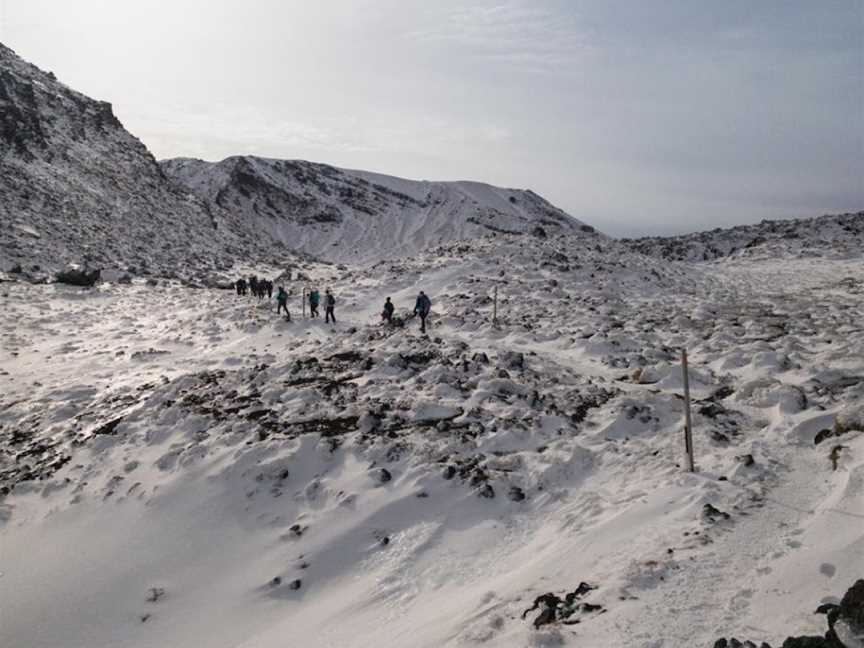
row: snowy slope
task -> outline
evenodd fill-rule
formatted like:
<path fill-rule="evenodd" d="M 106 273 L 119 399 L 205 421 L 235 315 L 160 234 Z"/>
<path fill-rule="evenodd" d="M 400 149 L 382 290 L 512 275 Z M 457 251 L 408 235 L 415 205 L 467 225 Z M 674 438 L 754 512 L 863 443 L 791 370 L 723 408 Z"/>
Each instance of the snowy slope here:
<path fill-rule="evenodd" d="M 167 179 L 145 146 L 121 126 L 108 103 L 96 101 L 66 87 L 52 75 L 24 61 L 0 43 L 0 224 L 0 273 L 17 267 L 28 277 L 43 278 L 69 263 L 128 270 L 135 274 L 171 275 L 194 279 L 231 267 L 236 259 L 259 260 L 286 258 L 285 250 L 268 239 L 259 240 L 242 221 L 232 220 L 230 215 L 213 208 Z"/>
<path fill-rule="evenodd" d="M 213 205 L 244 219 L 289 247 L 333 261 L 360 263 L 416 254 L 430 246 L 479 236 L 493 232 L 529 232 L 538 226 L 552 233 L 594 231 L 529 191 L 499 188 L 476 182 L 440 182 L 414 181 L 361 171 L 347 170 L 305 161 L 267 159 L 251 156 L 237 156 L 215 163 L 183 158 L 163 161 L 161 165 L 167 175 Z"/>
<path fill-rule="evenodd" d="M 421 256 L 358 269 L 308 265 L 310 283 L 336 290 L 338 325 L 298 317 L 301 284 L 291 283 L 293 323 L 275 317 L 272 304 L 217 291 L 193 291 L 175 283 L 104 285 L 96 290 L 6 284 L 0 365 L 0 443 L 10 450 L 0 470 L 3 500 L 0 646 L 191 646 L 259 648 L 282 646 L 593 646 L 639 648 L 710 646 L 723 635 L 779 644 L 789 634 L 822 634 L 826 623 L 811 610 L 844 594 L 864 565 L 864 367 L 859 309 L 864 277 L 860 262 L 828 259 L 731 260 L 697 267 L 640 257 L 618 242 L 585 236 L 498 236 L 440 246 Z M 679 347 L 690 348 L 698 473 L 688 476 L 682 469 Z M 539 594 L 574 592 L 582 581 L 595 588 L 580 596 L 570 622 L 532 628 L 539 611 L 521 616 Z M 392 295 L 399 315 L 409 311 L 418 288 L 433 298 L 430 337 L 419 336 L 415 320 L 400 328 L 381 327 L 376 316 L 385 295 Z M 491 323 L 493 288 L 498 287 L 499 323 Z"/>
<path fill-rule="evenodd" d="M 864 212 L 830 215 L 813 218 L 782 220 L 764 220 L 759 223 L 669 237 L 648 237 L 623 241 L 633 250 L 648 255 L 671 260 L 706 261 L 729 256 L 760 258 L 823 256 L 833 258 L 847 258 L 860 256 L 864 247 Z"/>

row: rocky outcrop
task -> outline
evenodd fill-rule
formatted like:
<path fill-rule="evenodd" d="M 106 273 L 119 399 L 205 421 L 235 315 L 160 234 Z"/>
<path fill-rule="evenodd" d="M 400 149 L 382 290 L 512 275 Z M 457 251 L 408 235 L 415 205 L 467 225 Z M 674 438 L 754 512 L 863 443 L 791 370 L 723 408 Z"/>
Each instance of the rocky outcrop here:
<path fill-rule="evenodd" d="M 824 636 L 808 636 L 788 637 L 780 648 L 864 648 L 864 579 L 859 579 L 849 588 L 839 604 L 824 604 L 817 607 L 816 614 L 826 614 L 828 629 Z M 714 643 L 714 648 L 757 648 L 771 648 L 770 644 L 764 642 L 757 644 L 751 641 L 743 641 L 733 638 L 729 639 L 721 638 Z"/>
<path fill-rule="evenodd" d="M 153 156 L 139 140 L 124 129 L 108 102 L 94 100 L 63 85 L 52 74 L 24 61 L 8 48 L 0 44 L 0 223 L 0 272 L 20 267 L 19 279 L 50 279 L 53 273 L 71 264 L 94 267 L 127 269 L 136 275 L 204 276 L 230 268 L 234 260 L 285 259 L 285 251 L 266 237 L 257 237 L 247 223 L 199 199 L 166 178 Z"/>
<path fill-rule="evenodd" d="M 828 215 L 815 218 L 787 220 L 765 220 L 755 224 L 668 237 L 649 237 L 623 240 L 632 250 L 651 256 L 669 260 L 694 261 L 708 261 L 731 256 L 762 256 L 773 257 L 796 256 L 822 256 L 835 257 L 860 256 L 864 246 L 864 212 Z"/>

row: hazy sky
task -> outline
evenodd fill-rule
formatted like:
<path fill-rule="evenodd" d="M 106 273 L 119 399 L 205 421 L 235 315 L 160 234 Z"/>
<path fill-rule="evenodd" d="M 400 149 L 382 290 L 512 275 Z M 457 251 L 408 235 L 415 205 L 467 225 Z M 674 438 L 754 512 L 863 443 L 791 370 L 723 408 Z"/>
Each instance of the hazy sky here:
<path fill-rule="evenodd" d="M 344 0 L 0 0 L 0 40 L 84 94 L 112 102 L 119 117 L 158 157 L 191 156 L 214 160 L 240 153 L 303 159 L 421 179 L 474 179 L 512 187 L 531 188 L 575 216 L 615 235 L 686 231 L 757 220 L 864 209 L 864 0 L 576 0 L 560 1 Z"/>

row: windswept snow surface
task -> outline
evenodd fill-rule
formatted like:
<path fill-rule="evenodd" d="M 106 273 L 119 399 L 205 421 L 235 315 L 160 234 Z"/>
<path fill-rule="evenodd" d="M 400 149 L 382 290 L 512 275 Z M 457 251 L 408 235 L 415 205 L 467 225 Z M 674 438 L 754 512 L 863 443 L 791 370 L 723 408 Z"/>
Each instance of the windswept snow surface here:
<path fill-rule="evenodd" d="M 369 172 L 343 169 L 307 161 L 270 159 L 251 156 L 234 156 L 217 163 L 185 158 L 167 160 L 160 163 L 166 175 L 217 209 L 232 213 L 290 248 L 332 261 L 366 263 L 416 254 L 431 246 L 480 237 L 491 232 L 527 233 L 539 227 L 550 233 L 593 233 L 593 228 L 585 225 L 530 191 L 500 188 L 477 182 L 442 182 L 414 181 Z"/>
<path fill-rule="evenodd" d="M 309 265 L 310 283 L 337 292 L 336 326 L 299 317 L 300 284 L 292 282 L 292 323 L 275 316 L 273 303 L 169 283 L 101 286 L 94 290 L 2 283 L 0 442 L 7 453 L 1 461 L 0 645 L 13 648 L 205 646 L 209 648 L 515 646 L 710 647 L 718 636 L 741 636 L 778 645 L 788 634 L 822 634 L 825 618 L 811 613 L 820 601 L 835 600 L 861 575 L 864 558 L 864 362 L 860 304 L 864 277 L 860 259 L 730 259 L 700 266 L 641 258 L 616 242 L 585 237 L 499 236 L 443 246 L 418 257 L 359 269 Z M 539 594 L 573 592 L 582 580 L 594 587 L 580 601 L 602 607 L 577 610 L 578 624 L 531 627 L 537 611 L 520 618 Z M 677 352 L 689 349 L 698 474 L 683 473 L 681 377 Z M 428 338 L 411 319 L 404 328 L 384 328 L 377 319 L 384 296 L 392 296 L 399 316 L 410 311 L 419 288 L 434 300 Z M 498 288 L 499 323 L 491 323 L 494 287 Z"/>

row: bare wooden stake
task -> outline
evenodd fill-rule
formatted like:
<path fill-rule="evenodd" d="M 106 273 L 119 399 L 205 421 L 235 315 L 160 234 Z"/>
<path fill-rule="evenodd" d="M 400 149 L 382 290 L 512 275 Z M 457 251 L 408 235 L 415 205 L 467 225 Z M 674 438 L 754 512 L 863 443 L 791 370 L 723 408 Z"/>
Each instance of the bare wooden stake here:
<path fill-rule="evenodd" d="M 497 325 L 497 316 L 498 294 L 498 289 L 497 284 L 494 288 L 493 309 L 493 325 Z"/>
<path fill-rule="evenodd" d="M 693 443 L 692 436 L 691 402 L 690 397 L 688 361 L 686 349 L 682 349 L 682 367 L 685 405 L 685 447 L 687 455 L 687 468 L 689 472 L 695 472 Z"/>

